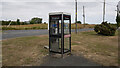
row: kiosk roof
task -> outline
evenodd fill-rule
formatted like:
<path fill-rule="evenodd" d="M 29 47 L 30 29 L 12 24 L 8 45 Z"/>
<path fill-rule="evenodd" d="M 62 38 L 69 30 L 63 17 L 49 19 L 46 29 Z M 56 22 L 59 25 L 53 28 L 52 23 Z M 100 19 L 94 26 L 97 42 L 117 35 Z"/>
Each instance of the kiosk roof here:
<path fill-rule="evenodd" d="M 52 12 L 48 14 L 51 15 L 56 15 L 61 14 L 72 15 L 70 13 L 62 12 Z"/>

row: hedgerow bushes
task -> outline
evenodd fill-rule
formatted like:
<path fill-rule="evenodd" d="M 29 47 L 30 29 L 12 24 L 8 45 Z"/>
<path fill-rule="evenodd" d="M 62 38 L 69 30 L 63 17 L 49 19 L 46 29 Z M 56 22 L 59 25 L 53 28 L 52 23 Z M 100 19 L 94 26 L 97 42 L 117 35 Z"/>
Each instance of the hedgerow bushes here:
<path fill-rule="evenodd" d="M 112 25 L 107 23 L 108 22 L 102 22 L 102 24 L 98 25 L 97 24 L 94 28 L 95 32 L 102 35 L 111 36 L 115 35 L 115 33 L 117 29 L 116 27 Z"/>

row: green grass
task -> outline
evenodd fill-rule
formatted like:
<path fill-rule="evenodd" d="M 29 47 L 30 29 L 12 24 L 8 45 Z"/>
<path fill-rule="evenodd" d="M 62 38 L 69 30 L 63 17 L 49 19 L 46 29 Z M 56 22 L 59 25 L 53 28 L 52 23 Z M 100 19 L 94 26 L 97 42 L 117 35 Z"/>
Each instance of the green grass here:
<path fill-rule="evenodd" d="M 90 60 L 101 64 L 107 66 L 115 66 L 119 63 L 117 63 L 118 59 L 118 37 L 116 33 L 116 36 L 106 36 L 98 35 L 93 31 L 88 31 L 86 32 L 79 32 L 78 34 L 72 33 L 72 53 L 75 55 L 82 55 L 86 58 Z M 48 35 L 43 35 L 39 36 L 25 37 L 23 37 L 17 38 L 5 40 L 3 40 L 2 46 L 3 44 L 2 50 L 3 48 L 3 65 L 13 65 L 17 66 L 30 64 L 28 65 L 37 65 L 38 63 L 37 64 L 36 60 L 41 59 L 48 54 L 48 50 L 44 49 L 43 47 L 48 45 L 48 41 L 49 41 Z M 68 43 L 65 43 L 65 45 L 68 45 Z M 42 62 L 44 61 L 40 60 L 42 64 Z M 67 40 L 66 38 L 65 42 Z"/>
<path fill-rule="evenodd" d="M 105 36 L 96 34 L 94 31 L 89 31 L 91 32 L 82 32 L 77 34 L 77 36 L 74 32 L 72 35 L 73 39 L 72 37 L 73 42 L 72 40 L 72 45 L 77 45 L 75 46 L 74 46 L 73 51 L 75 51 L 75 53 L 79 53 L 84 54 L 85 57 L 89 59 L 94 60 L 94 61 L 107 66 L 108 64 L 108 66 L 111 65 L 117 65 L 118 51 L 118 38 L 117 33 L 116 31 L 116 36 Z M 81 43 L 76 43 L 76 42 L 80 42 Z"/>
<path fill-rule="evenodd" d="M 3 40 L 3 44 L 2 42 L 3 48 L 2 46 L 3 50 L 3 65 L 18 65 L 16 66 L 21 65 L 33 64 L 37 61 L 34 61 L 41 57 L 47 54 L 48 52 L 47 50 L 43 48 L 45 46 L 43 45 L 48 45 L 48 36 L 33 36 L 31 37 L 27 37 L 17 38 L 13 39 Z"/>

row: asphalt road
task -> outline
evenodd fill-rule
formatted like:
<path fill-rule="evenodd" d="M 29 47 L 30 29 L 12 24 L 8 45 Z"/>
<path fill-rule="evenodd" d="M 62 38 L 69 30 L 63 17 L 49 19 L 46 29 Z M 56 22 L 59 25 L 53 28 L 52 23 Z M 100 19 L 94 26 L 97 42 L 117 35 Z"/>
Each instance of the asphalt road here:
<path fill-rule="evenodd" d="M 47 56 L 43 58 L 44 59 L 44 62 L 40 66 L 103 66 L 101 64 L 98 64 L 99 63 L 94 62 L 85 58 L 82 56 L 71 55 L 71 56 L 68 56 L 64 58 L 53 58 L 53 57 Z M 37 61 L 37 63 L 40 63 L 41 61 Z M 70 68 L 68 67 L 68 68 Z M 67 68 L 67 67 L 66 67 Z"/>
<path fill-rule="evenodd" d="M 48 34 L 48 30 L 46 29 L 42 29 L 38 30 L 4 30 L 2 33 L 2 39 L 6 39 L 19 37 L 32 36 L 39 35 L 43 35 Z M 83 31 L 87 31 L 92 30 L 94 29 L 78 29 L 78 32 Z M 72 30 L 73 33 L 75 30 Z"/>

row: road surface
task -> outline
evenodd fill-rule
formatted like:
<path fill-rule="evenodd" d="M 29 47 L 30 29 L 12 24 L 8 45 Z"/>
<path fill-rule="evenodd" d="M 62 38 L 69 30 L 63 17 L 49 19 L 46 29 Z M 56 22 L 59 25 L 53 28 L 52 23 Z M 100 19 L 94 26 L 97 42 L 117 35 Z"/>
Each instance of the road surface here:
<path fill-rule="evenodd" d="M 6 39 L 19 37 L 32 36 L 39 35 L 43 35 L 48 34 L 48 30 L 46 29 L 42 29 L 38 30 L 4 30 L 2 33 L 2 39 Z M 78 29 L 78 32 L 82 31 L 86 31 L 93 30 L 93 28 L 89 29 Z M 72 30 L 73 33 L 75 30 Z"/>
<path fill-rule="evenodd" d="M 82 56 L 71 55 L 71 56 L 68 56 L 64 58 L 53 58 L 53 57 L 47 56 L 43 58 L 44 59 L 44 62 L 42 64 L 40 64 L 40 66 L 103 66 L 101 64 L 99 64 L 90 60 L 89 60 L 85 58 Z M 37 61 L 37 63 L 40 63 L 41 61 Z M 67 68 L 67 67 L 66 67 Z M 69 67 L 68 68 L 69 68 Z"/>

